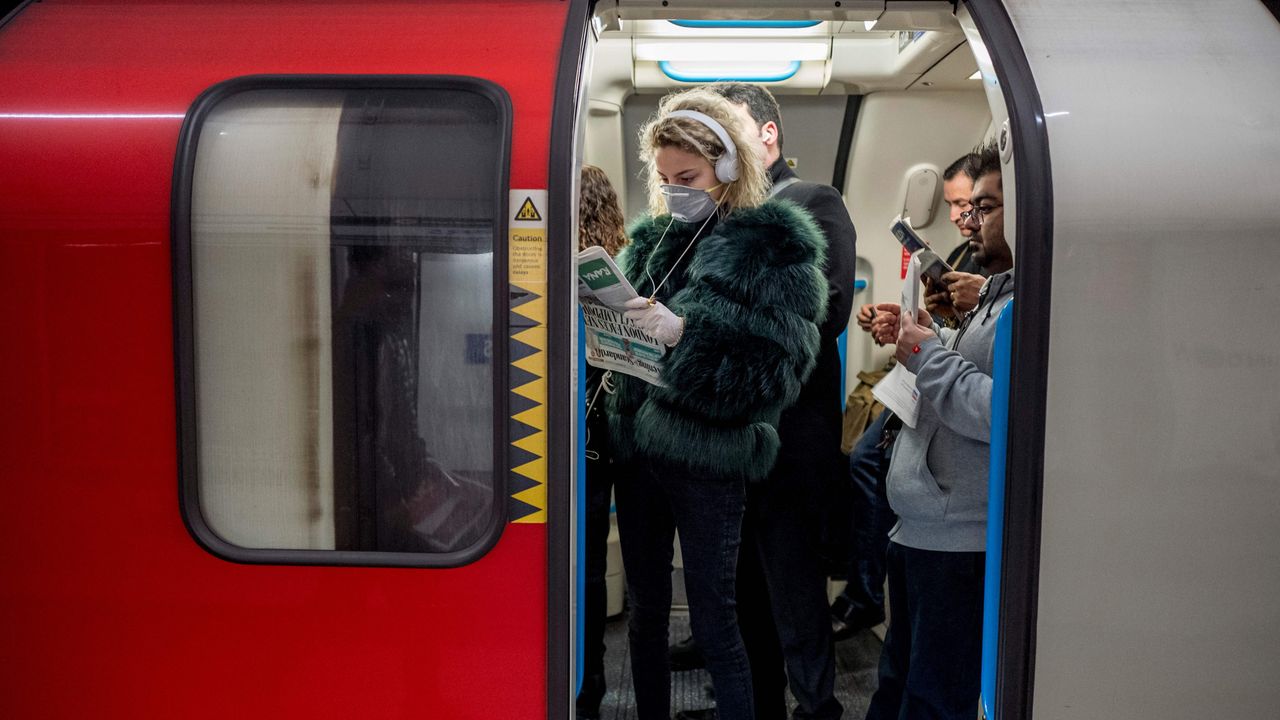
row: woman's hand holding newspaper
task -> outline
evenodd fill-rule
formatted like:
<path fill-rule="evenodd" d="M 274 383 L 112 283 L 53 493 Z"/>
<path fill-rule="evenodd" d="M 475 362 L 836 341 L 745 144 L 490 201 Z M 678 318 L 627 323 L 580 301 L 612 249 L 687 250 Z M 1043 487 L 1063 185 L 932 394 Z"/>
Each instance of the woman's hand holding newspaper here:
<path fill-rule="evenodd" d="M 655 301 L 651 304 L 647 297 L 635 297 L 626 302 L 624 316 L 638 327 L 667 346 L 675 346 L 683 335 L 684 319 L 671 312 L 663 303 Z"/>

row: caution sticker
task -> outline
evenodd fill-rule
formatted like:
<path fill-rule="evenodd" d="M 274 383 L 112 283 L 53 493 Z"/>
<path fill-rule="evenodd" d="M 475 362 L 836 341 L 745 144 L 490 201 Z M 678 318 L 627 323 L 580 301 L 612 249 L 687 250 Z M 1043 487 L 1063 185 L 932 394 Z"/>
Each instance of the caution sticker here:
<path fill-rule="evenodd" d="M 546 316 L 547 312 L 547 191 L 543 189 L 511 189 L 509 193 L 508 242 L 510 289 L 509 340 L 509 430 L 508 521 L 514 523 L 545 523 L 547 500 L 547 437 L 546 380 L 548 372 Z"/>
<path fill-rule="evenodd" d="M 547 194 L 546 189 L 510 189 L 509 194 L 509 207 L 512 214 L 509 223 L 509 276 L 512 282 L 545 282 L 547 276 L 546 257 L 547 224 L 546 220 Z"/>
<path fill-rule="evenodd" d="M 515 220 L 530 221 L 542 221 L 542 217 L 533 201 L 531 196 L 526 196 L 514 218 Z"/>

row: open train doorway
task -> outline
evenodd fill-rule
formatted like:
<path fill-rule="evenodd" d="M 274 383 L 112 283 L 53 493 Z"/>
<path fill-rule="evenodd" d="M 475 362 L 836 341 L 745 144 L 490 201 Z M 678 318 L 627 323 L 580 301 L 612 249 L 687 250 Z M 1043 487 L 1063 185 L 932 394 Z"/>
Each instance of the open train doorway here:
<path fill-rule="evenodd" d="M 616 191 L 619 207 L 629 224 L 644 216 L 650 205 L 638 133 L 668 93 L 723 81 L 766 86 L 781 110 L 784 141 L 779 155 L 797 177 L 836 189 L 856 230 L 856 267 L 849 282 L 854 301 L 840 340 L 841 388 L 830 397 L 832 408 L 847 409 L 850 391 L 888 365 L 894 347 L 877 344 L 855 319 L 860 306 L 898 299 L 906 272 L 904 248 L 889 230 L 896 216 L 909 216 L 916 231 L 943 258 L 968 244 L 944 196 L 944 176 L 959 159 L 987 143 L 1000 148 L 1008 243 L 1036 269 L 1048 235 L 1047 159 L 1033 140 L 1014 140 L 1019 114 L 1039 111 L 1034 86 L 1017 74 L 1020 49 L 999 3 L 844 3 L 843 7 L 802 3 L 692 4 L 679 6 L 623 2 L 592 5 L 583 28 L 583 60 L 576 90 L 572 178 L 576 184 L 581 163 L 599 168 Z M 636 710 L 628 653 L 626 592 L 616 520 L 611 514 L 607 534 L 576 537 L 576 567 L 585 567 L 594 553 L 607 557 L 603 717 L 633 717 Z M 862 717 L 876 685 L 876 670 L 884 624 L 836 642 L 835 693 L 847 717 Z M 828 600 L 836 599 L 850 576 L 852 558 L 838 545 L 850 528 L 838 528 L 844 497 L 830 503 L 837 511 L 813 521 L 824 529 L 814 550 L 826 555 Z M 689 718 L 714 705 L 707 672 L 693 668 L 672 673 L 672 712 Z M 575 588 L 573 698 L 584 680 L 583 659 L 599 652 L 599 632 L 584 621 L 585 596 Z M 673 560 L 671 638 L 673 650 L 690 637 L 679 544 Z M 576 532 L 587 527 L 586 500 L 591 478 L 579 474 L 574 496 Z M 1035 368 L 1026 369 L 1018 392 L 1025 403 L 1034 390 Z M 1010 531 L 1030 532 L 1037 521 L 1027 506 Z M 1029 170 L 1015 176 L 1016 145 L 1026 148 Z M 1016 642 L 1011 642 L 1006 670 L 1021 672 Z M 988 47 L 987 39 L 1002 34 L 1003 48 Z M 1006 630 L 1006 639 L 1027 632 L 1024 626 Z M 992 654 L 989 684 L 994 689 L 996 662 Z M 1016 586 L 1021 602 L 1027 602 L 1028 587 Z M 1020 87 L 1021 101 L 1011 103 L 1006 99 Z M 842 428 L 856 439 L 868 420 L 860 428 Z M 1019 694 L 1015 684 L 1005 683 L 1011 698 Z M 1018 193 L 1023 185 L 1033 188 L 1026 199 Z M 579 366 L 578 376 L 589 377 L 590 367 Z M 1036 429 L 1022 427 L 1033 443 Z M 1029 337 L 1028 349 L 1044 338 Z M 787 694 L 788 712 L 797 701 Z"/>

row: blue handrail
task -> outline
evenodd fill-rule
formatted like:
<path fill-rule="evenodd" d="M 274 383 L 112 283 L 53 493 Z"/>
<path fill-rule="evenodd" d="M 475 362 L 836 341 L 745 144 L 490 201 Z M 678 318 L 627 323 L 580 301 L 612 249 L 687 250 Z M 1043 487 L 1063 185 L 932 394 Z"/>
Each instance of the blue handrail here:
<path fill-rule="evenodd" d="M 575 579 L 576 585 L 576 599 L 575 696 L 580 692 L 584 675 L 585 585 L 586 521 L 586 382 L 587 368 L 584 318 L 579 307 L 578 318 L 578 358 L 577 455 L 577 510 L 575 514 L 577 555 Z"/>
<path fill-rule="evenodd" d="M 837 341 L 841 372 L 840 379 L 840 385 L 839 407 L 842 413 L 845 407 L 847 397 L 846 393 L 847 357 L 847 340 L 848 328 L 839 335 Z M 857 293 L 865 289 L 869 283 L 864 279 L 856 279 L 854 285 L 854 293 L 856 298 Z"/>
<path fill-rule="evenodd" d="M 995 718 L 995 702 L 1003 532 L 1004 523 L 1005 469 L 1007 452 L 1013 306 L 1012 300 L 1003 309 L 997 322 L 994 350 L 989 490 L 985 568 L 982 659 L 981 672 L 981 703 L 985 718 Z"/>

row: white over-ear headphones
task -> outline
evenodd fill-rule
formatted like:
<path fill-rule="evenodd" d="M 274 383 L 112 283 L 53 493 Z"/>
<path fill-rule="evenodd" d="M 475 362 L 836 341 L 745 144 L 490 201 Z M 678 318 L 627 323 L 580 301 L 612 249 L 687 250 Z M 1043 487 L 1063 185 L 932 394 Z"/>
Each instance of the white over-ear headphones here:
<path fill-rule="evenodd" d="M 725 148 L 725 152 L 716 162 L 714 168 L 717 179 L 721 182 L 731 182 L 739 178 L 739 165 L 736 147 L 725 128 L 711 117 L 701 112 L 690 110 L 678 110 L 669 113 L 667 117 L 684 117 L 692 119 L 708 127 L 720 140 Z"/>

